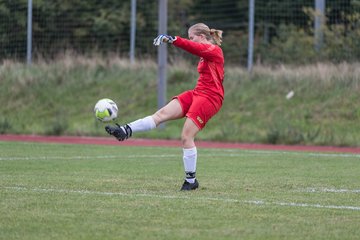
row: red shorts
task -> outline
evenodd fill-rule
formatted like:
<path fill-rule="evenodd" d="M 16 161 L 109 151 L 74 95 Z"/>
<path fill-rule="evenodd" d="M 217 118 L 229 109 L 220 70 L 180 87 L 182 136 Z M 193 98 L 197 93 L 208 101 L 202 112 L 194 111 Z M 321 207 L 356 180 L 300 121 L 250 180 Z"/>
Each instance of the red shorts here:
<path fill-rule="evenodd" d="M 189 118 L 197 125 L 200 130 L 204 128 L 206 124 L 210 119 L 212 117 L 218 112 L 221 106 L 216 106 L 206 97 L 195 94 L 193 90 L 189 90 L 184 92 L 177 96 L 173 97 L 173 99 L 177 99 L 179 101 L 183 111 L 184 116 Z"/>

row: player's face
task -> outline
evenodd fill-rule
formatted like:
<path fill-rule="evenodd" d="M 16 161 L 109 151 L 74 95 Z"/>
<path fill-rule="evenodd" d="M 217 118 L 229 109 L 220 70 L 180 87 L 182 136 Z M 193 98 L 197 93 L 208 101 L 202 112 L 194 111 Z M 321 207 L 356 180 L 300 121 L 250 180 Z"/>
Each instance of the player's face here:
<path fill-rule="evenodd" d="M 195 35 L 193 31 L 189 31 L 188 34 L 190 40 L 196 42 L 203 42 L 204 40 L 204 36 L 201 34 L 199 35 Z"/>

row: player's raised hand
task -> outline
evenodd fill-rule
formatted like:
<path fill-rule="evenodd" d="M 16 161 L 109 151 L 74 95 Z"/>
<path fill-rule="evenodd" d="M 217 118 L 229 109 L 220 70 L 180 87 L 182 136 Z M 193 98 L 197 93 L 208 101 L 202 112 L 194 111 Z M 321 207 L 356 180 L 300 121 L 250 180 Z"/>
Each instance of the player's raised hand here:
<path fill-rule="evenodd" d="M 158 46 L 165 42 L 168 43 L 174 43 L 172 42 L 176 41 L 176 37 L 171 36 L 163 34 L 158 35 L 154 40 L 153 43 L 154 46 Z"/>

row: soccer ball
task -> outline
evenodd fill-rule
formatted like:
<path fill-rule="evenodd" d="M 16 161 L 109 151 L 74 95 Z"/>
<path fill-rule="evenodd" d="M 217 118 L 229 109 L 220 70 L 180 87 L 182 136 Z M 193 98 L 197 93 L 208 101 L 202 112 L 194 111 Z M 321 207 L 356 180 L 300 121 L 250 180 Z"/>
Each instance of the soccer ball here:
<path fill-rule="evenodd" d="M 95 117 L 99 120 L 103 122 L 107 122 L 112 121 L 117 117 L 118 112 L 118 108 L 116 104 L 113 100 L 106 98 L 102 99 L 100 99 L 96 104 L 94 108 Z"/>

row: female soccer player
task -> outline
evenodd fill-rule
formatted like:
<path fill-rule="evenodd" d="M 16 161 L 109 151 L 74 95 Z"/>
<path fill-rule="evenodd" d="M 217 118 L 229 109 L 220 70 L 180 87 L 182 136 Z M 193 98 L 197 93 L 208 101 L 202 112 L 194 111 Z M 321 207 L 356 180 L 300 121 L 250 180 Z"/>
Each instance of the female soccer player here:
<path fill-rule="evenodd" d="M 152 115 L 121 126 L 106 126 L 105 130 L 111 135 L 122 141 L 132 136 L 133 132 L 148 131 L 155 128 L 160 124 L 166 121 L 186 117 L 181 136 L 183 151 L 183 159 L 185 174 L 185 180 L 180 190 L 194 190 L 198 188 L 199 184 L 196 178 L 197 150 L 194 139 L 198 132 L 204 128 L 209 119 L 219 111 L 222 105 L 224 97 L 224 90 L 223 86 L 224 74 L 224 59 L 222 50 L 220 47 L 222 40 L 222 30 L 211 29 L 206 25 L 201 22 L 190 27 L 188 31 L 189 40 L 178 36 L 174 37 L 166 35 L 160 35 L 154 39 L 153 45 L 158 46 L 164 43 L 170 43 L 200 58 L 197 69 L 199 73 L 199 77 L 196 87 L 192 90 L 186 91 L 176 96 L 165 106 Z"/>

